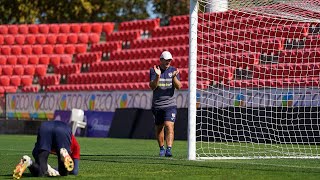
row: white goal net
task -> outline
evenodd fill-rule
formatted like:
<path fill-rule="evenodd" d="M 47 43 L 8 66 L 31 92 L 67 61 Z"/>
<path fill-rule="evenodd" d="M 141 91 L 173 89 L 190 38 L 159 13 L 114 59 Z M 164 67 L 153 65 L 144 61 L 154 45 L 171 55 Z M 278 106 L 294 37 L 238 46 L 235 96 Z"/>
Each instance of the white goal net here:
<path fill-rule="evenodd" d="M 235 0 L 190 0 L 190 37 L 189 88 L 190 95 L 189 124 L 189 159 L 235 159 L 258 158 L 320 158 L 320 114 L 319 110 L 320 102 L 320 22 L 320 0 L 245 0 L 241 1 Z"/>

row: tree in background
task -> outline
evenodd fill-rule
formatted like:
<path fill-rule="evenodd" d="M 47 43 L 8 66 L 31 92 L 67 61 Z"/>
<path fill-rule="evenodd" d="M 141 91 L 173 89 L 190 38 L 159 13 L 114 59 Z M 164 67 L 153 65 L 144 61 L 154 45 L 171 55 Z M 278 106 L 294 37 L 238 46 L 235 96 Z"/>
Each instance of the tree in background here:
<path fill-rule="evenodd" d="M 151 0 L 152 7 L 153 7 L 152 11 L 158 16 L 156 17 L 165 18 L 177 15 L 184 15 L 189 14 L 189 1 L 191 0 Z"/>
<path fill-rule="evenodd" d="M 150 0 L 62 0 L 49 0 L 51 1 L 43 0 L 16 0 L 14 1 L 0 1 L 0 13 L 2 16 L 0 19 L 0 24 L 10 24 L 33 23 L 53 23 L 76 22 L 103 22 L 107 21 L 112 22 L 117 22 L 128 21 L 138 19 L 146 19 L 150 16 L 147 12 L 147 5 Z"/>

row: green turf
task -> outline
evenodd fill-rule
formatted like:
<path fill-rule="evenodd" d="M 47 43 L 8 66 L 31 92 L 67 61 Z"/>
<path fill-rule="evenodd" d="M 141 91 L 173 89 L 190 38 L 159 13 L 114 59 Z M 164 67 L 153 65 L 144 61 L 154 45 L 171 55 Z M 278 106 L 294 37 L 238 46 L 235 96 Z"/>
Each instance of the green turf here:
<path fill-rule="evenodd" d="M 78 176 L 74 176 L 62 177 L 68 179 L 159 179 L 304 179 L 320 179 L 320 160 L 316 159 L 276 159 L 254 160 L 220 160 L 198 161 L 187 161 L 187 141 L 175 141 L 173 151 L 174 158 L 158 157 L 158 148 L 155 140 L 116 139 L 104 138 L 78 138 L 81 148 L 80 172 Z M 30 156 L 36 138 L 35 136 L 13 135 L 0 135 L 0 179 L 12 179 L 12 172 L 22 155 L 26 154 Z M 61 177 L 57 178 L 33 178 L 27 169 L 22 179 L 61 179 Z M 50 156 L 49 162 L 54 166 L 56 165 L 56 156 Z"/>

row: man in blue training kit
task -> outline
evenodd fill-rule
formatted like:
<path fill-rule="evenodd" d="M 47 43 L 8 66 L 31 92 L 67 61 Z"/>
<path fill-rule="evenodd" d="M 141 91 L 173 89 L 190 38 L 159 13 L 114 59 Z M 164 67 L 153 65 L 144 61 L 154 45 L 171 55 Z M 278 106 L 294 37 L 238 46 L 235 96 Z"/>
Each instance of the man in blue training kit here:
<path fill-rule="evenodd" d="M 171 53 L 168 51 L 163 51 L 160 57 L 160 65 L 158 66 L 154 65 L 154 67 L 150 69 L 150 81 L 149 86 L 153 91 L 152 110 L 155 120 L 155 130 L 156 136 L 160 149 L 159 156 L 164 156 L 171 157 L 172 155 L 171 149 L 173 144 L 174 136 L 174 125 L 176 117 L 177 109 L 175 93 L 175 89 L 181 89 L 182 85 L 180 81 L 179 70 L 176 68 L 169 65 L 173 59 Z M 167 149 L 164 148 L 164 131 L 166 131 L 166 141 Z"/>
<path fill-rule="evenodd" d="M 21 179 L 22 175 L 26 168 L 28 168 L 33 176 L 37 177 L 48 176 L 66 176 L 70 173 L 77 175 L 78 171 L 80 155 L 80 147 L 74 136 L 72 134 L 71 128 L 65 123 L 61 121 L 48 121 L 42 123 L 38 130 L 37 141 L 34 148 L 32 154 L 35 159 L 34 163 L 30 157 L 26 155 L 22 158 L 20 163 L 16 167 L 14 171 L 13 177 L 16 179 Z M 58 171 L 52 168 L 48 164 L 48 158 L 50 153 L 57 154 L 58 160 Z"/>

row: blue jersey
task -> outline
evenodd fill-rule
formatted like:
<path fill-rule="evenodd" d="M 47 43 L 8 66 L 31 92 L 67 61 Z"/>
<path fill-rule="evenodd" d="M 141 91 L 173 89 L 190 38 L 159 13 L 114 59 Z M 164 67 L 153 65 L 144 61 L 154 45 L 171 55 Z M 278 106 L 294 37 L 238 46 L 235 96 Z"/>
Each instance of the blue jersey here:
<path fill-rule="evenodd" d="M 176 105 L 175 88 L 173 84 L 173 80 L 172 75 L 173 77 L 173 72 L 177 70 L 175 67 L 170 66 L 168 69 L 164 70 L 160 68 L 161 72 L 160 79 L 158 86 L 153 92 L 152 108 L 161 109 L 169 107 L 175 107 Z M 150 81 L 152 81 L 156 78 L 156 74 L 153 68 L 151 68 L 150 71 Z M 179 73 L 176 77 L 177 77 L 179 81 L 180 79 Z"/>

